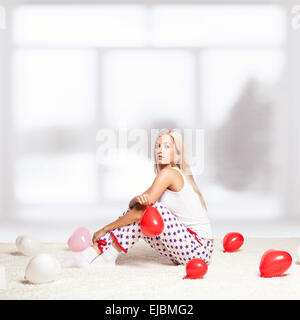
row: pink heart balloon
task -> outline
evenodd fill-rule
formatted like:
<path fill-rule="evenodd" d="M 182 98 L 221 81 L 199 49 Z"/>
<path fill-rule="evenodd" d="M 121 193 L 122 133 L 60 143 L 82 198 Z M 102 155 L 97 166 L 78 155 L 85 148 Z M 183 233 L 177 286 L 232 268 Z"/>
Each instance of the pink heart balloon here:
<path fill-rule="evenodd" d="M 76 229 L 68 241 L 68 247 L 69 247 L 71 251 L 73 251 L 77 252 L 82 251 L 91 245 L 92 245 L 92 241 L 91 236 L 88 230 L 89 229 L 83 228 L 85 227 L 81 227 L 77 229 Z"/>

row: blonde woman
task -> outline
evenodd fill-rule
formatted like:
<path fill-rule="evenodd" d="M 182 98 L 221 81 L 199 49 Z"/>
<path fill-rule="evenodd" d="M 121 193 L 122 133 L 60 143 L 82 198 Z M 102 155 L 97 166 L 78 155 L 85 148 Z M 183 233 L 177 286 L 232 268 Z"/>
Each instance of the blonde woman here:
<path fill-rule="evenodd" d="M 177 130 L 162 129 L 157 137 L 154 149 L 154 169 L 156 176 L 150 188 L 130 201 L 128 209 L 116 220 L 95 232 L 93 236 L 93 245 L 70 259 L 64 260 L 63 267 L 88 267 L 90 263 L 105 265 L 115 265 L 115 261 L 119 253 L 126 253 L 141 237 L 161 255 L 167 257 L 176 265 L 186 265 L 192 258 L 200 258 L 209 264 L 213 251 L 213 243 L 211 227 L 207 214 L 206 204 L 195 182 L 186 159 L 182 136 Z M 159 236 L 147 237 L 142 234 L 140 226 L 140 221 L 145 210 L 151 203 L 161 213 L 164 223 L 164 230 Z"/>

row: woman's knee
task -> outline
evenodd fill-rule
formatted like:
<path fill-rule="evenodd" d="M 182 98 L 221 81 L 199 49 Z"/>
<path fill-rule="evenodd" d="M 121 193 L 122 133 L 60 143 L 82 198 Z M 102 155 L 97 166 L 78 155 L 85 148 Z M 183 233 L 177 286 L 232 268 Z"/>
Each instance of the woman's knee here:
<path fill-rule="evenodd" d="M 148 206 L 147 205 L 143 205 L 139 203 L 137 203 L 134 208 L 134 209 L 142 211 L 145 211 Z"/>
<path fill-rule="evenodd" d="M 139 204 L 135 206 L 132 210 L 133 210 L 137 220 L 137 222 L 141 220 L 143 216 L 145 209 L 146 211 L 147 206 Z"/>

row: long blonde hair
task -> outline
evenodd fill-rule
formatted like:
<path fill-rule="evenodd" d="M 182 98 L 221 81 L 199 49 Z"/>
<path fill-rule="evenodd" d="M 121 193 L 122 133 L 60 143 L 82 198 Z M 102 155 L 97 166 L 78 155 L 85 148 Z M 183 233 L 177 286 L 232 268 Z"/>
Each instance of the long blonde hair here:
<path fill-rule="evenodd" d="M 183 173 L 187 179 L 188 181 L 192 186 L 194 190 L 197 194 L 198 195 L 202 205 L 205 209 L 207 212 L 207 207 L 202 195 L 195 181 L 189 164 L 188 164 L 182 137 L 180 133 L 174 129 L 162 129 L 158 134 L 157 138 L 161 136 L 166 134 L 170 136 L 173 140 L 175 148 L 174 158 L 174 162 L 170 162 L 172 167 L 177 166 Z M 160 170 L 159 164 L 155 162 L 154 166 L 154 170 L 155 174 L 158 174 Z M 155 153 L 154 155 L 154 160 L 155 158 Z"/>

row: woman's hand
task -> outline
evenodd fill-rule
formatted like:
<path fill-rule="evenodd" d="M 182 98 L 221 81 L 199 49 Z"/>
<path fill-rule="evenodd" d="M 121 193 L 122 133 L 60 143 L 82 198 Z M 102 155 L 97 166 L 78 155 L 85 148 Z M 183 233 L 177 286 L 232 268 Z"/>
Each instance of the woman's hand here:
<path fill-rule="evenodd" d="M 144 193 L 140 195 L 135 197 L 137 202 L 138 203 L 142 205 L 150 206 L 152 203 L 149 197 L 146 193 Z"/>
<path fill-rule="evenodd" d="M 92 240 L 94 244 L 96 241 L 107 233 L 107 232 L 106 230 L 105 232 L 103 228 L 97 231 L 93 234 L 93 237 Z"/>

